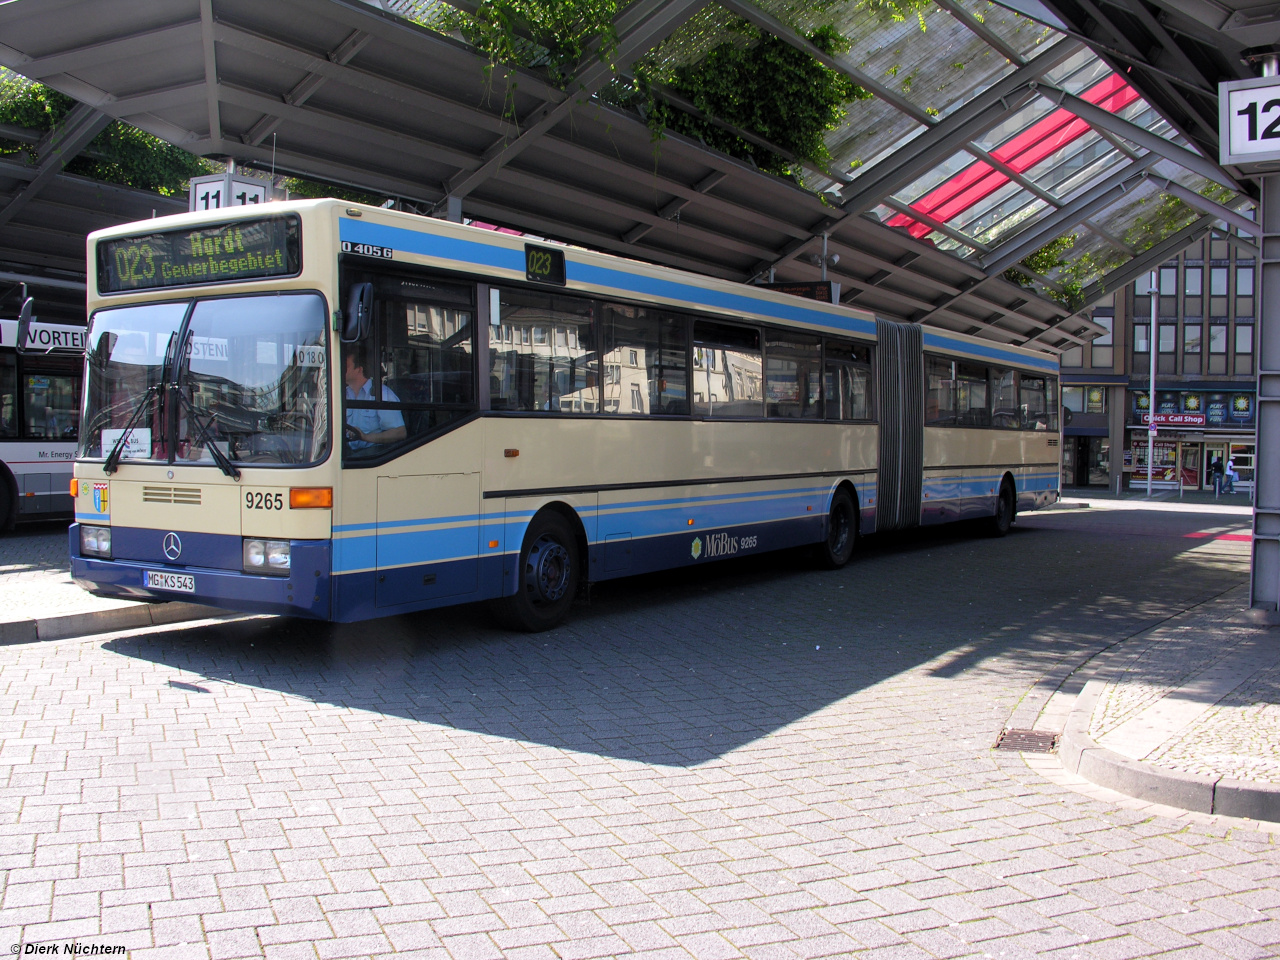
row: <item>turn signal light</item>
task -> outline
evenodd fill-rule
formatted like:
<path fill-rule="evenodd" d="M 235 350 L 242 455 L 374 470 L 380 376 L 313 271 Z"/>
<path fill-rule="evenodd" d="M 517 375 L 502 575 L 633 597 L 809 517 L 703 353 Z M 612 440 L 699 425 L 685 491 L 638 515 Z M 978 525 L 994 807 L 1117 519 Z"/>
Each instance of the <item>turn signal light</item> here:
<path fill-rule="evenodd" d="M 317 488 L 290 488 L 289 495 L 290 509 L 324 508 L 329 510 L 333 505 L 333 492 L 331 487 L 321 487 Z"/>
<path fill-rule="evenodd" d="M 69 489 L 70 495 L 73 499 L 79 496 L 78 479 L 72 478 L 70 481 Z"/>

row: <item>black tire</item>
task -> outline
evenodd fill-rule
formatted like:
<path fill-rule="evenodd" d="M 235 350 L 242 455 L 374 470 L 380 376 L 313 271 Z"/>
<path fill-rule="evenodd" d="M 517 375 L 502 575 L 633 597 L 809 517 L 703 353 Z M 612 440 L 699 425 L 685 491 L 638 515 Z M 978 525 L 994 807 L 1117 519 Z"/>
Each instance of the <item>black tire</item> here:
<path fill-rule="evenodd" d="M 829 569 L 839 569 L 848 563 L 853 554 L 856 545 L 858 525 L 856 507 L 852 497 L 846 490 L 840 489 L 834 494 L 826 525 L 826 539 L 816 546 L 816 556 L 820 565 Z"/>
<path fill-rule="evenodd" d="M 566 617 L 577 593 L 581 570 L 578 542 L 568 522 L 556 512 L 543 512 L 535 517 L 526 534 L 519 559 L 518 589 L 514 595 L 493 601 L 491 609 L 500 624 L 510 629 L 531 632 L 544 631 L 557 625 Z"/>
<path fill-rule="evenodd" d="M 988 534 L 993 537 L 1003 537 L 1007 535 L 1013 522 L 1016 506 L 1014 491 L 1011 483 L 1006 480 L 1002 484 L 997 501 L 995 514 L 988 521 Z"/>
<path fill-rule="evenodd" d="M 16 517 L 14 491 L 7 476 L 0 475 L 0 532 L 8 532 L 15 528 Z"/>

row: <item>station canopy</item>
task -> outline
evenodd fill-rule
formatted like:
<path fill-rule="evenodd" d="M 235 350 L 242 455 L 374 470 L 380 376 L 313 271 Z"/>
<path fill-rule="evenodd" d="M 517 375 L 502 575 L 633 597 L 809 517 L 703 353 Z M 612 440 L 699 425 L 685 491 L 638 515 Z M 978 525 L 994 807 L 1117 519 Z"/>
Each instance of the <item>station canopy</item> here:
<path fill-rule="evenodd" d="M 0 64 L 60 91 L 106 117 L 120 119 L 195 153 L 375 193 L 416 212 L 470 219 L 741 282 L 835 280 L 844 303 L 876 313 L 1053 352 L 1088 340 L 1101 330 L 1090 318 L 1093 305 L 1211 230 L 1252 252 L 1253 188 L 1217 166 L 1203 96 L 1195 112 L 1170 93 L 1228 78 L 1230 53 L 1193 79 L 1169 79 L 1180 70 L 1122 54 L 1110 34 L 1098 40 L 1092 0 L 1049 7 L 1036 0 L 1011 0 L 1022 12 L 980 0 L 904 3 L 831 0 L 639 0 L 619 6 L 615 41 L 603 56 L 587 55 L 564 84 L 538 68 L 497 65 L 444 26 L 450 8 L 433 0 L 10 0 L 0 3 Z M 830 161 L 792 163 L 792 176 L 779 175 L 669 130 L 660 136 L 617 90 L 640 58 L 693 69 L 721 44 L 742 42 L 744 23 L 812 56 L 865 91 L 825 139 Z M 718 117 L 700 117 L 788 161 L 788 151 Z M 847 52 L 825 53 L 809 37 L 822 26 L 834 27 L 848 42 Z M 698 108 L 668 90 L 656 91 L 670 108 L 698 115 Z"/>

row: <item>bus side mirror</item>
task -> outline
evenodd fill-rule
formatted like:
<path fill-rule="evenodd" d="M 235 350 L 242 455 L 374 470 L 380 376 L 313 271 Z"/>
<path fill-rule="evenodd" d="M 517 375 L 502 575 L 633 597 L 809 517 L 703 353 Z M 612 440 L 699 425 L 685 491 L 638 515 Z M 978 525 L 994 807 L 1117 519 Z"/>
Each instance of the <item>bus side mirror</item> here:
<path fill-rule="evenodd" d="M 1063 428 L 1071 424 L 1073 416 L 1073 411 L 1064 406 L 1062 409 L 1062 414 L 1061 421 Z"/>
<path fill-rule="evenodd" d="M 28 296 L 22 303 L 19 314 L 15 346 L 18 353 L 24 353 L 26 348 L 29 335 L 34 299 Z"/>
<path fill-rule="evenodd" d="M 369 282 L 352 284 L 349 294 L 347 309 L 343 317 L 341 333 L 341 340 L 346 343 L 354 343 L 367 337 L 371 331 L 372 315 L 373 284 Z"/>

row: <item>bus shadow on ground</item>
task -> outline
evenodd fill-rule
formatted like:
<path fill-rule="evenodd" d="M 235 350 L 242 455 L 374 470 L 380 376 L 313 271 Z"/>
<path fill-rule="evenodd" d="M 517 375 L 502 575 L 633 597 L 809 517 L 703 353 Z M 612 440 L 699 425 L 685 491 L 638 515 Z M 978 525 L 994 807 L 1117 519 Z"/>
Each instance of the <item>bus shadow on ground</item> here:
<path fill-rule="evenodd" d="M 1107 527 L 1082 531 L 1048 516 L 1022 523 L 1007 539 L 991 541 L 959 527 L 864 540 L 860 558 L 840 571 L 818 571 L 801 551 L 771 554 L 601 584 L 561 628 L 538 635 L 511 634 L 493 626 L 482 606 L 474 605 L 347 625 L 264 618 L 114 639 L 107 649 L 218 681 L 272 690 L 322 703 L 579 752 L 683 768 L 712 760 L 878 683 L 922 665 L 938 679 L 983 669 L 1028 686 L 1063 657 L 1141 628 L 1142 623 L 1192 601 L 1189 579 L 1203 592 L 1220 592 L 1240 581 L 1239 572 L 1191 561 L 1179 525 L 1159 536 L 1115 538 Z M 1082 555 L 1108 550 L 1107 563 L 1080 563 Z M 1116 570 L 1130 570 L 1128 580 L 1117 585 Z"/>

